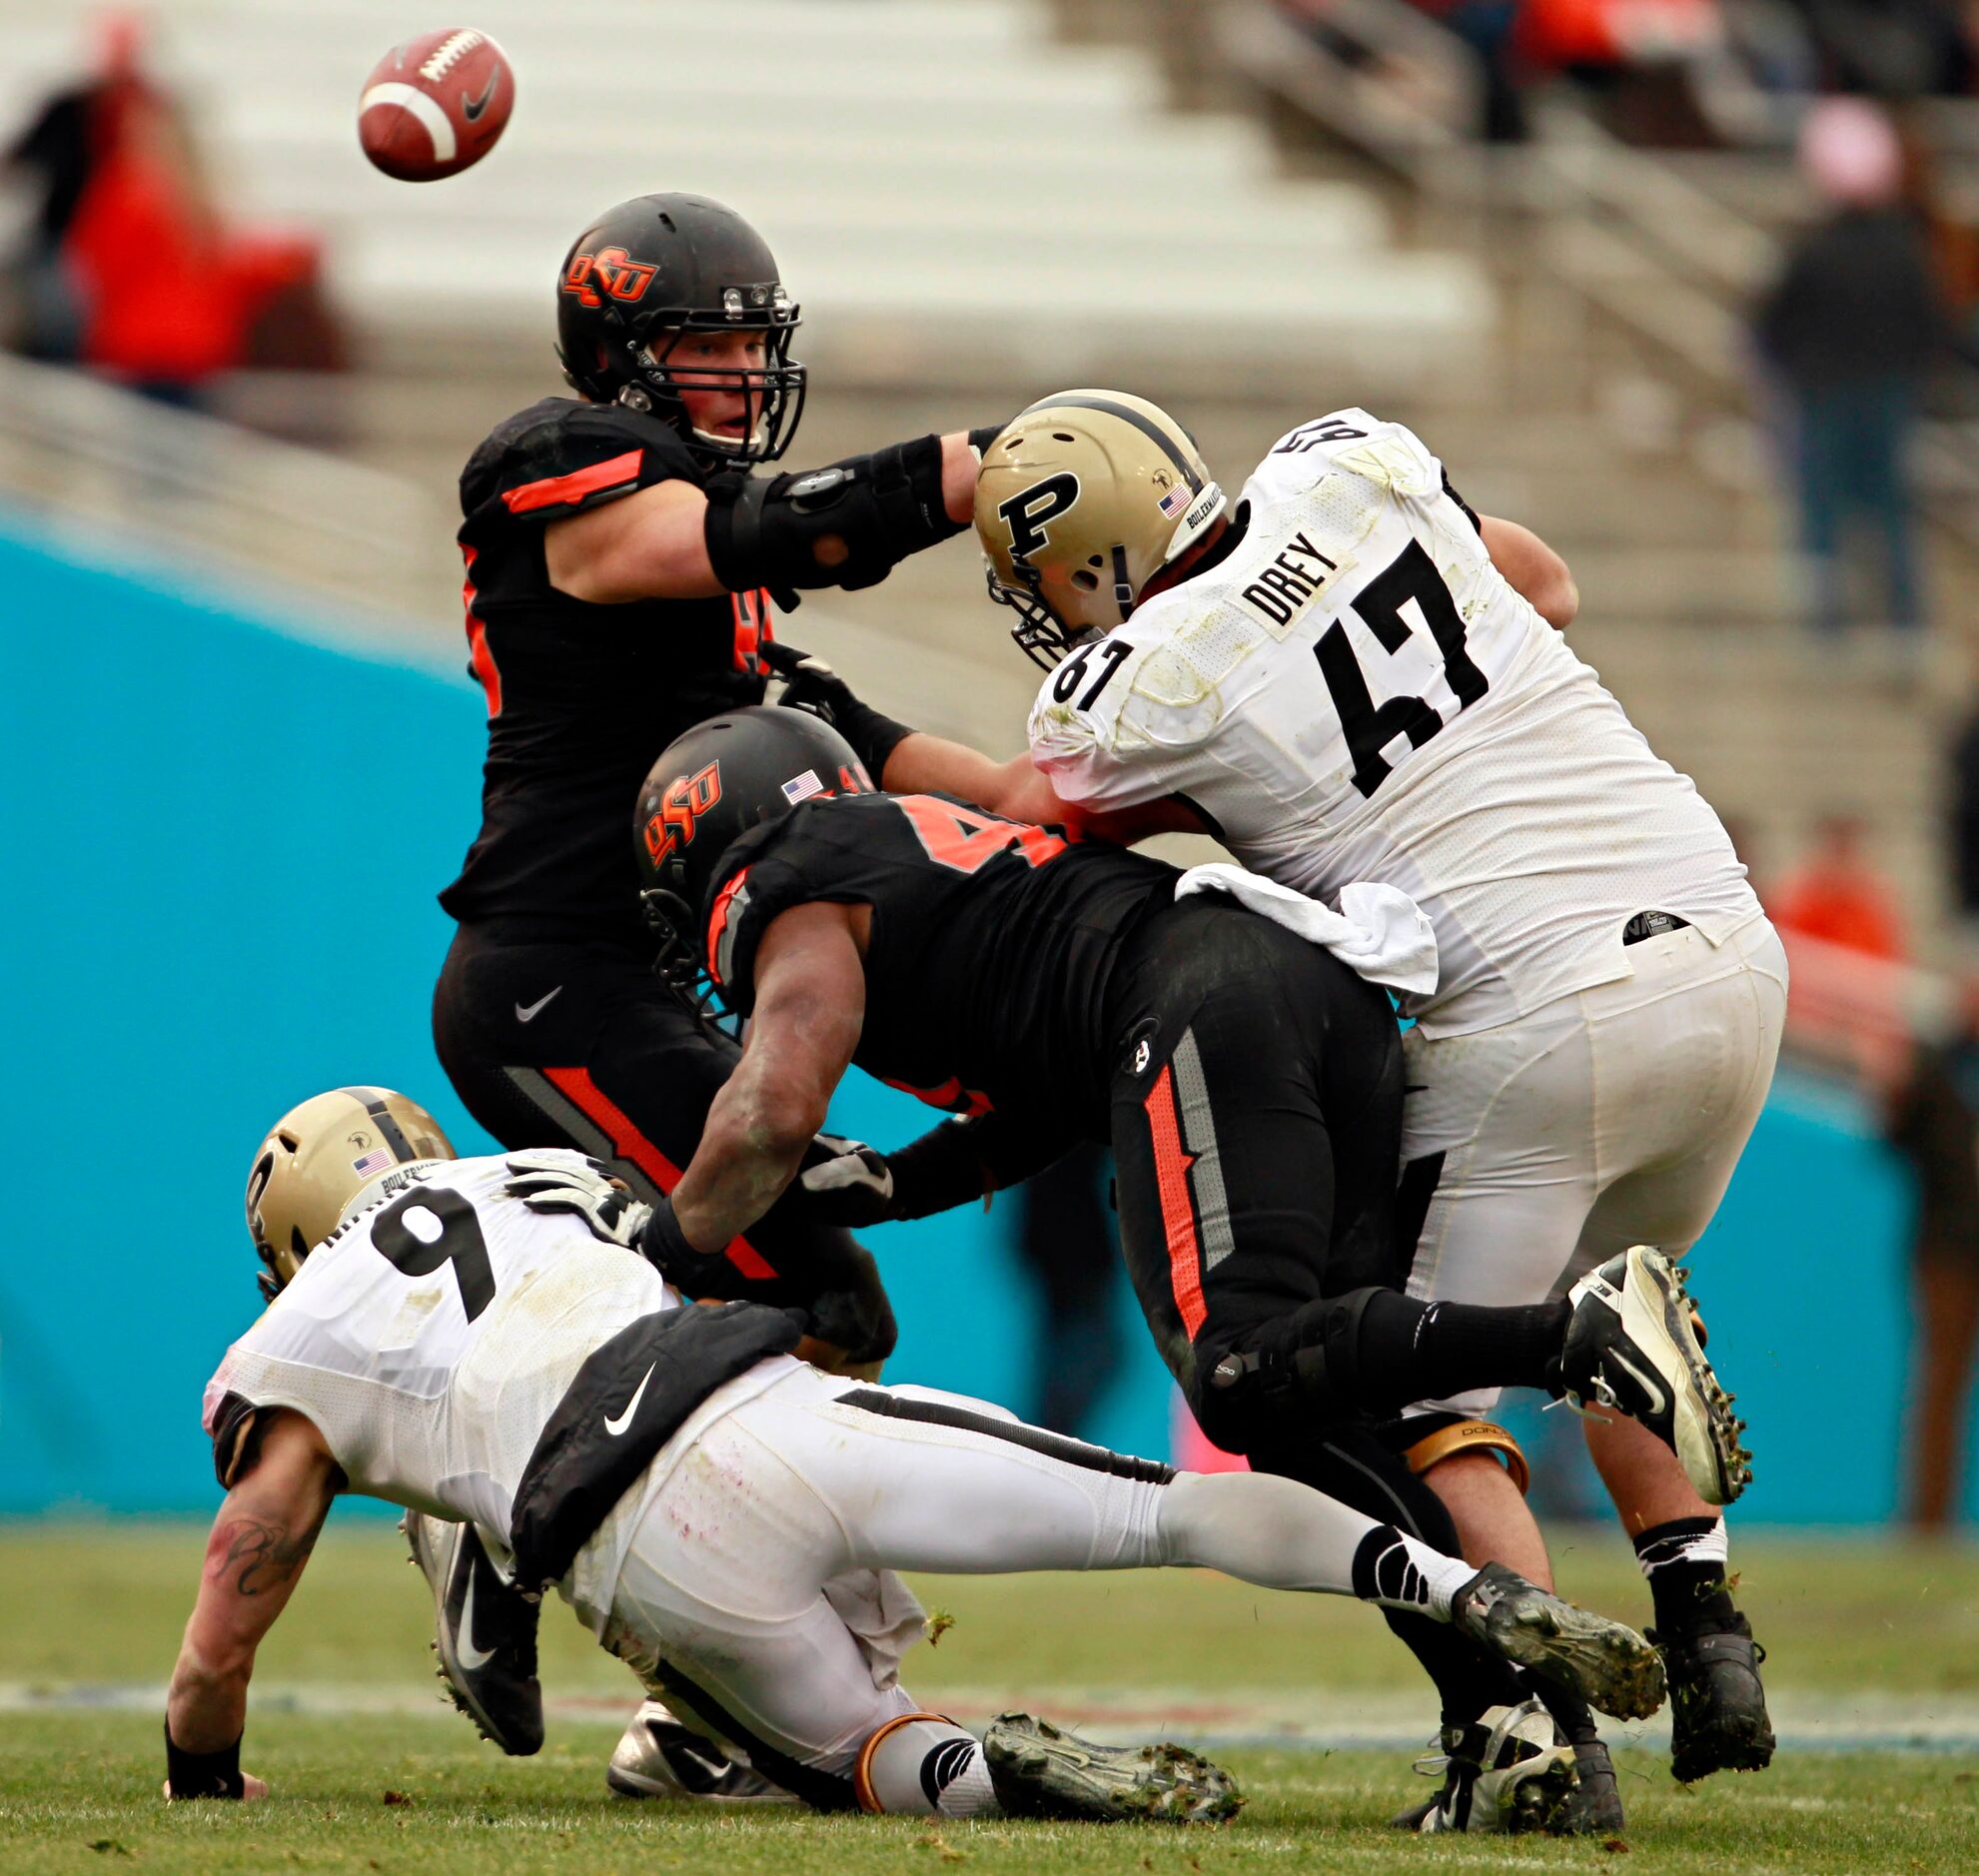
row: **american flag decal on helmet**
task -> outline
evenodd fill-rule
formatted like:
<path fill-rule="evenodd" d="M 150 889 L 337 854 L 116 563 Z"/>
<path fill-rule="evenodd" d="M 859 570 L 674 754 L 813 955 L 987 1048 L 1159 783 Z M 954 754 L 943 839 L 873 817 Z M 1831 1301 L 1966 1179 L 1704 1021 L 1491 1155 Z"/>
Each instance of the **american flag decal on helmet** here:
<path fill-rule="evenodd" d="M 1188 505 L 1194 491 L 1187 482 L 1179 482 L 1160 497 L 1159 506 L 1164 515 L 1172 517 L 1179 513 Z"/>
<path fill-rule="evenodd" d="M 368 1178 L 397 1164 L 395 1154 L 390 1146 L 379 1146 L 352 1162 L 352 1171 L 361 1178 Z"/>

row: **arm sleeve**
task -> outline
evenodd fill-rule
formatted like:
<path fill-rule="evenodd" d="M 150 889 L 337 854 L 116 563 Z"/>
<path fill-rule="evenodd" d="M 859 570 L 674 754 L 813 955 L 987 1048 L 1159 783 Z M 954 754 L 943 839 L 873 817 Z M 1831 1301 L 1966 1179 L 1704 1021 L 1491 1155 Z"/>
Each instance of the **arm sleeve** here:
<path fill-rule="evenodd" d="M 1055 1130 L 1026 1125 L 1001 1112 L 946 1122 L 887 1157 L 894 1181 L 894 1215 L 901 1220 L 914 1220 L 972 1202 L 1020 1183 L 1056 1161 L 1078 1142 Z"/>

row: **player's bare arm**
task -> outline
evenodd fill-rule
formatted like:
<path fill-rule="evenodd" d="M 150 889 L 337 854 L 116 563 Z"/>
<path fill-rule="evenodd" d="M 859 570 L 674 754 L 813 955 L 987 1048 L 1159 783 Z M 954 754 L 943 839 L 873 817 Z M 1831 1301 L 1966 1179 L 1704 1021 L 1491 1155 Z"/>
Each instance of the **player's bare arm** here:
<path fill-rule="evenodd" d="M 172 1763 L 165 1796 L 265 1796 L 265 1783 L 238 1770 L 238 1747 L 244 1728 L 248 1688 L 259 1644 L 288 1603 L 343 1477 L 315 1425 L 292 1410 L 275 1409 L 251 1470 L 234 1484 L 218 1513 L 208 1543 L 198 1598 L 186 1628 L 168 1699 L 167 1731 Z"/>
<path fill-rule="evenodd" d="M 730 589 L 714 568 L 709 541 L 709 500 L 702 488 L 687 480 L 668 480 L 549 525 L 543 542 L 549 582 L 570 597 L 593 603 L 623 603 L 641 599 L 709 597 Z M 940 495 L 947 519 L 958 524 L 969 520 L 977 462 L 967 433 L 953 433 L 939 439 Z M 796 583 L 829 585 L 854 553 L 845 534 L 826 529 L 806 542 L 818 577 Z"/>
<path fill-rule="evenodd" d="M 673 1217 L 690 1247 L 717 1250 L 754 1224 L 794 1178 L 807 1148 L 824 1124 L 830 1099 L 858 1046 L 865 1001 L 860 932 L 865 908 L 814 902 L 789 909 L 767 927 L 756 965 L 757 998 L 741 1062 L 713 1104 L 698 1150 L 672 1197 Z"/>
<path fill-rule="evenodd" d="M 1203 833 L 1204 825 L 1184 802 L 1170 798 L 1117 810 L 1093 810 L 1063 800 L 1027 752 L 1002 762 L 959 743 L 916 731 L 897 744 L 886 762 L 881 786 L 894 793 L 940 792 L 953 795 L 1009 818 L 1044 825 L 1062 825 L 1080 834 L 1127 844 L 1164 832 Z"/>
<path fill-rule="evenodd" d="M 1516 522 L 1488 515 L 1479 515 L 1480 534 L 1496 568 L 1551 626 L 1563 631 L 1578 613 L 1578 589 L 1565 560 L 1531 530 Z"/>

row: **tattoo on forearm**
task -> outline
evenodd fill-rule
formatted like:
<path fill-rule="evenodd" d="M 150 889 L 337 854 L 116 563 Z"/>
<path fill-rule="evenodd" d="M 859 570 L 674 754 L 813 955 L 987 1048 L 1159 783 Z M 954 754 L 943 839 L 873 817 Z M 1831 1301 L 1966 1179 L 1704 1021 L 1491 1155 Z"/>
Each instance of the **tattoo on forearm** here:
<path fill-rule="evenodd" d="M 294 1575 L 312 1551 L 320 1526 L 292 1534 L 285 1525 L 244 1518 L 229 1526 L 229 1544 L 225 1557 L 215 1566 L 214 1575 L 224 1577 L 239 1567 L 234 1586 L 242 1596 L 254 1596 L 273 1588 Z"/>

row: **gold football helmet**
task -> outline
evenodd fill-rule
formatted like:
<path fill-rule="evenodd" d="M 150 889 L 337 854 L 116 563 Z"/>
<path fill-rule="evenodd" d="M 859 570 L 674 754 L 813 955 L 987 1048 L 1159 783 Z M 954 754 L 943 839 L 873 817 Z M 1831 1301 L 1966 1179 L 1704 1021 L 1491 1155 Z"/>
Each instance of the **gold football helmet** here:
<path fill-rule="evenodd" d="M 1208 533 L 1227 505 L 1189 433 L 1157 405 L 1124 393 L 1074 389 L 1033 404 L 1001 432 L 985 453 L 976 487 L 974 521 L 987 560 L 990 597 L 1018 611 L 1011 635 L 1035 662 L 1049 670 L 1078 644 L 1123 622 L 1155 575 Z"/>
<path fill-rule="evenodd" d="M 351 1086 L 320 1094 L 293 1108 L 279 1120 L 256 1152 L 246 1191 L 246 1221 L 265 1270 L 257 1281 L 270 1302 L 291 1281 L 310 1251 L 330 1235 L 365 1188 L 405 1166 L 451 1160 L 458 1156 L 430 1112 L 404 1095 L 379 1087 Z"/>

